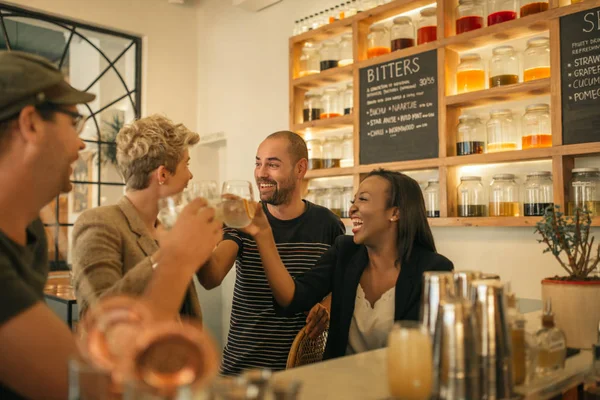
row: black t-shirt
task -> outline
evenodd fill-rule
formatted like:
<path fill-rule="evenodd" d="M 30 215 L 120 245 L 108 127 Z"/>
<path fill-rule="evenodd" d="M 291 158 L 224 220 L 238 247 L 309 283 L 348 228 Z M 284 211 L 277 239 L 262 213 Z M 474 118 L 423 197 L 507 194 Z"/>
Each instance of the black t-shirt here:
<path fill-rule="evenodd" d="M 305 324 L 306 316 L 300 313 L 290 318 L 276 316 L 274 310 L 272 292 L 267 280 L 256 244 L 252 237 L 237 230 L 226 227 L 223 240 L 234 240 L 239 247 L 236 263 L 236 278 L 228 338 L 224 351 L 221 372 L 226 375 L 236 375 L 244 370 L 252 368 L 268 368 L 274 370 L 285 369 L 288 353 L 295 337 Z M 337 236 L 344 234 L 345 229 L 340 219 L 327 209 L 306 201 L 306 210 L 302 215 L 292 220 L 279 220 L 270 214 L 265 203 L 263 207 L 269 221 L 281 260 L 292 277 L 299 276 L 314 266 L 321 256 L 333 243 Z"/>
<path fill-rule="evenodd" d="M 38 219 L 27 228 L 27 244 L 23 247 L 10 239 L 0 230 L 0 326 L 31 307 L 39 301 L 44 301 L 43 289 L 48 276 L 47 242 L 42 222 Z M 0 399 L 5 400 L 19 399 L 23 398 L 4 386 L 0 384 Z"/>

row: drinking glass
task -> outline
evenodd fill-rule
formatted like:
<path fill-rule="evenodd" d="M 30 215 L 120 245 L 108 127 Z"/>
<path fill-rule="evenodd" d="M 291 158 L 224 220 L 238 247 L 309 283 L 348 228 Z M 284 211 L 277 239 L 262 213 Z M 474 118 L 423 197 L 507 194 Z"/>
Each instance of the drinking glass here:
<path fill-rule="evenodd" d="M 68 400 L 115 400 L 119 398 L 118 393 L 118 388 L 113 382 L 110 371 L 97 367 L 85 360 L 72 358 L 68 363 L 69 387 Z"/>
<path fill-rule="evenodd" d="M 171 229 L 174 225 L 180 213 L 190 201 L 194 199 L 194 195 L 191 191 L 185 190 L 185 191 L 159 199 L 158 206 L 159 210 L 158 217 L 164 228 Z"/>
<path fill-rule="evenodd" d="M 395 324 L 388 337 L 388 380 L 391 397 L 403 400 L 428 400 L 432 392 L 432 384 L 433 364 L 431 339 L 428 331 L 424 325 L 415 321 L 400 321 Z"/>
<path fill-rule="evenodd" d="M 200 197 L 206 199 L 210 207 L 216 207 L 219 202 L 220 202 L 220 198 L 217 183 L 212 180 L 205 180 L 201 181 L 197 181 L 189 183 L 186 190 L 195 198 Z"/>
<path fill-rule="evenodd" d="M 234 228 L 243 228 L 249 225 L 254 215 L 254 207 L 253 203 L 254 199 L 252 185 L 249 181 L 233 180 L 224 182 L 221 194 L 221 203 L 219 204 L 220 214 L 223 218 L 223 222 L 228 226 Z"/>

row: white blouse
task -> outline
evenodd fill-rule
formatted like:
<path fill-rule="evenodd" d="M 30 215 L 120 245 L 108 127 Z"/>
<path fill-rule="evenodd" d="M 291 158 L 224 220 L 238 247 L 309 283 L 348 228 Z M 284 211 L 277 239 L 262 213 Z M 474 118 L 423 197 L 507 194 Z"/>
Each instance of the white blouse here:
<path fill-rule="evenodd" d="M 394 323 L 395 301 L 395 286 L 386 291 L 375 303 L 373 308 L 366 297 L 363 289 L 359 282 L 356 295 L 354 312 L 349 331 L 348 343 L 346 355 L 354 354 L 385 347 L 387 344 L 387 337 L 392 328 Z"/>

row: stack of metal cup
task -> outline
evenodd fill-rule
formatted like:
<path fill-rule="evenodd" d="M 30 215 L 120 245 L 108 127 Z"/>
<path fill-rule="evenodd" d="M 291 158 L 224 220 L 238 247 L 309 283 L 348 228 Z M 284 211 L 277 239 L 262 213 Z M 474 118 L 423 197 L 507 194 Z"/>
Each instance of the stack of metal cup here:
<path fill-rule="evenodd" d="M 421 299 L 420 318 L 422 323 L 428 330 L 433 338 L 440 301 L 454 296 L 454 289 L 453 276 L 452 272 L 448 272 L 428 271 L 423 274 L 423 295 Z"/>

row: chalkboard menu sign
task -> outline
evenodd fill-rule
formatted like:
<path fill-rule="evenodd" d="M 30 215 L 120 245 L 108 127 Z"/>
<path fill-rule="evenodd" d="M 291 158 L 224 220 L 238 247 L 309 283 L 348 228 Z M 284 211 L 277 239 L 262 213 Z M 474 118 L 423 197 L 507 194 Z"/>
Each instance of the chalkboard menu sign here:
<path fill-rule="evenodd" d="M 600 141 L 600 7 L 560 18 L 561 58 L 562 123 L 563 133 L 563 144 L 573 144 Z"/>
<path fill-rule="evenodd" d="M 438 95 L 437 72 L 437 50 L 427 52 L 360 69 L 360 164 L 366 164 L 438 157 Z"/>

